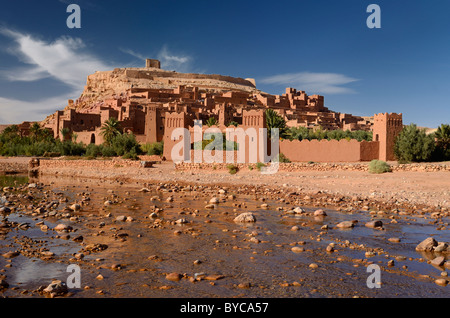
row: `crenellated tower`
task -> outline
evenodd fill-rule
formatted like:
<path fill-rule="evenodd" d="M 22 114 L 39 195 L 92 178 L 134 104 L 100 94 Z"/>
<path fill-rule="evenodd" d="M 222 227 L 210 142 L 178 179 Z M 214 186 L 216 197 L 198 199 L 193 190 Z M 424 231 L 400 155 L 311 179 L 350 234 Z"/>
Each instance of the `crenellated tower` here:
<path fill-rule="evenodd" d="M 395 138 L 399 135 L 403 128 L 402 114 L 390 113 L 383 113 L 374 115 L 373 134 L 373 141 L 379 141 L 379 160 L 387 161 L 391 161 L 396 160 L 394 153 Z"/>

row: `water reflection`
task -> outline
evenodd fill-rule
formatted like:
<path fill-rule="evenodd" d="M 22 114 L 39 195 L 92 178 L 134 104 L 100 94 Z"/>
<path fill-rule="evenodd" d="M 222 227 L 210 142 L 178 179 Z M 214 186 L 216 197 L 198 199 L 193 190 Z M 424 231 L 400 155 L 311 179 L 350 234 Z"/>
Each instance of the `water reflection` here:
<path fill-rule="evenodd" d="M 25 184 L 29 182 L 29 180 L 28 176 L 20 175 L 0 175 L 0 186 L 1 188 L 6 187 L 12 187 L 19 186 Z"/>

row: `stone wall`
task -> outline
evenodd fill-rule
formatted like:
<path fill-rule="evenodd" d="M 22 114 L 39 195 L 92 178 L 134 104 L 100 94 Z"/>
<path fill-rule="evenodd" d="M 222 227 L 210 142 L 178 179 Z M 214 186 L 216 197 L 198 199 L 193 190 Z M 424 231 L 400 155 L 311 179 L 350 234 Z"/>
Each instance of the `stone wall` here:
<path fill-rule="evenodd" d="M 130 168 L 139 168 L 142 162 L 138 161 L 128 160 L 113 158 L 115 159 L 95 160 L 75 160 L 53 159 L 40 159 L 40 171 L 52 170 L 60 168 L 87 169 L 108 169 L 129 167 Z"/>
<path fill-rule="evenodd" d="M 279 172 L 313 171 L 369 171 L 369 162 L 334 163 L 319 163 L 315 162 L 311 163 L 301 162 L 296 163 L 279 163 Z M 393 172 L 407 171 L 430 172 L 437 172 L 441 171 L 450 172 L 450 163 L 422 163 L 402 164 L 392 163 L 391 168 Z M 224 171 L 228 170 L 226 163 L 213 163 L 209 164 L 205 163 L 180 163 L 175 165 L 176 170 L 181 171 Z M 254 164 L 233 164 L 240 169 L 238 170 L 250 171 L 250 166 L 255 171 L 257 166 Z"/>

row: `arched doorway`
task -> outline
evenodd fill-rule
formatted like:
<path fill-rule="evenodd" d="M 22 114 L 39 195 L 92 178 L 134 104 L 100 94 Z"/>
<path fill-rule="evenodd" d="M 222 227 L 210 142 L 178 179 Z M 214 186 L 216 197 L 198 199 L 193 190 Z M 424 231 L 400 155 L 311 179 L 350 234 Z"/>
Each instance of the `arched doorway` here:
<path fill-rule="evenodd" d="M 94 132 L 91 136 L 90 144 L 91 142 L 91 144 L 95 144 L 95 140 L 96 140 Z"/>

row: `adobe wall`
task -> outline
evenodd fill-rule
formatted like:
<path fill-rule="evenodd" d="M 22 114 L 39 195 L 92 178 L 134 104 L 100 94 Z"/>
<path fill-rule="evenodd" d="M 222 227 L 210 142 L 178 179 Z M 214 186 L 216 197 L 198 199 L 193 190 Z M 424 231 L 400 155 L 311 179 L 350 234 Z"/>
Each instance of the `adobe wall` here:
<path fill-rule="evenodd" d="M 255 89 L 255 86 L 252 81 L 246 80 L 246 79 L 228 76 L 213 74 L 202 74 L 184 73 L 180 73 L 165 71 L 164 70 L 158 71 L 153 70 L 151 71 L 147 70 L 135 69 L 124 69 L 123 71 L 127 77 L 133 78 L 154 80 L 156 78 L 165 78 L 195 80 L 214 80 L 221 81 L 250 87 Z"/>
<path fill-rule="evenodd" d="M 363 140 L 360 144 L 360 152 L 361 156 L 360 157 L 360 161 L 370 161 L 375 159 L 379 159 L 379 142 L 375 141 L 370 142 L 364 141 Z"/>
<path fill-rule="evenodd" d="M 75 133 L 77 136 L 76 142 L 82 142 L 86 145 L 88 145 L 92 143 L 99 145 L 103 143 L 104 142 L 104 138 L 102 137 L 100 129 L 99 128 L 94 131 L 90 131 L 76 132 Z"/>
<path fill-rule="evenodd" d="M 280 152 L 284 154 L 287 158 L 293 162 L 307 162 L 311 161 L 318 162 L 349 162 L 368 161 L 378 158 L 378 143 L 366 142 L 359 142 L 356 140 L 329 140 L 331 141 L 325 140 L 301 140 L 303 141 L 295 140 L 294 141 L 284 140 L 280 141 Z"/>

